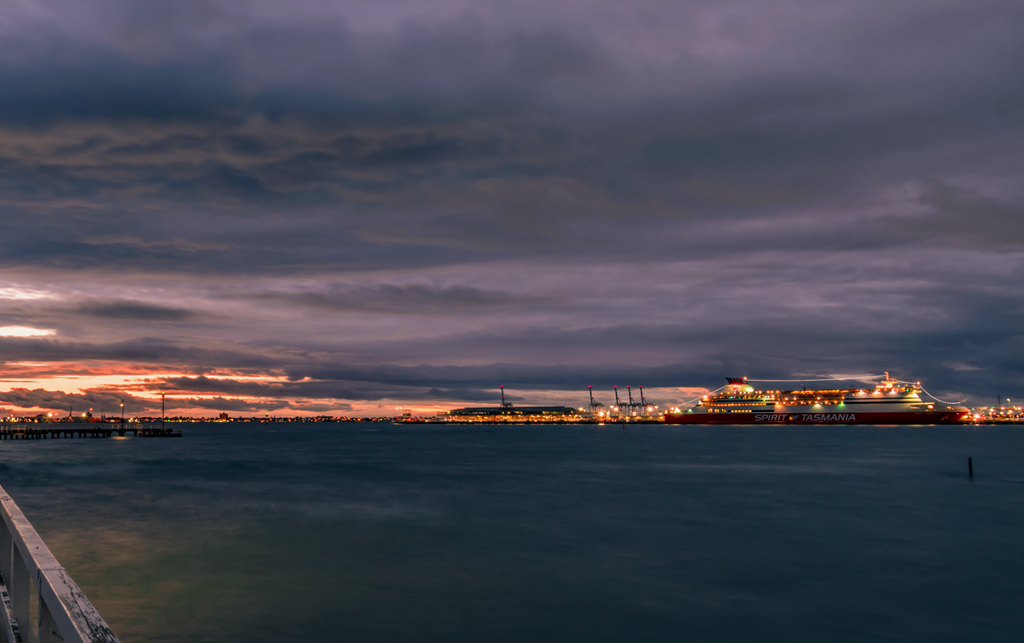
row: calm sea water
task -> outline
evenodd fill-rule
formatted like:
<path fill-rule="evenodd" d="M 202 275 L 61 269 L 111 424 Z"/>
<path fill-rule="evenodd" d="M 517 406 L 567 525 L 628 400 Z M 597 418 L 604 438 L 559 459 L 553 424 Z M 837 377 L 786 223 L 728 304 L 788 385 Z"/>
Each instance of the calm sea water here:
<path fill-rule="evenodd" d="M 357 423 L 316 425 L 185 425 L 185 438 L 0 442 L 0 480 L 123 641 L 446 641 L 1018 641 L 1024 634 L 1024 429 L 1008 427 L 731 427 L 407 426 Z M 973 457 L 975 478 L 967 477 L 967 457 Z"/>

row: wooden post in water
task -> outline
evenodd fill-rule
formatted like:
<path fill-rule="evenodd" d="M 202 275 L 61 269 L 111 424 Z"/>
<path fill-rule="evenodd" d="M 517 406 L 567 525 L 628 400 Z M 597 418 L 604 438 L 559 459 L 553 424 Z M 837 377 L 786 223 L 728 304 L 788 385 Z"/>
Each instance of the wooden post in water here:
<path fill-rule="evenodd" d="M 973 466 L 972 459 L 970 456 L 968 459 L 969 477 L 973 478 Z"/>

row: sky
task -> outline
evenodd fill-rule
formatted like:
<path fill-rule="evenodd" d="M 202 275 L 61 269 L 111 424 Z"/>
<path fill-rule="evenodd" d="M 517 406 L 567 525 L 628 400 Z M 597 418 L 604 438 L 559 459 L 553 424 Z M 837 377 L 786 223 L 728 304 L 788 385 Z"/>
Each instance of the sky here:
<path fill-rule="evenodd" d="M 648 399 L 667 407 L 724 384 L 728 375 L 755 379 L 854 378 L 890 372 L 946 400 L 983 404 L 1024 394 L 1024 8 L 1019 0 L 493 1 L 8 0 L 0 14 L 0 415 L 52 412 L 153 412 L 165 392 L 169 412 L 214 415 L 389 415 L 400 409 L 423 413 L 499 401 L 499 385 L 514 403 L 585 405 L 588 385 L 608 405 L 614 386 L 643 386 Z"/>

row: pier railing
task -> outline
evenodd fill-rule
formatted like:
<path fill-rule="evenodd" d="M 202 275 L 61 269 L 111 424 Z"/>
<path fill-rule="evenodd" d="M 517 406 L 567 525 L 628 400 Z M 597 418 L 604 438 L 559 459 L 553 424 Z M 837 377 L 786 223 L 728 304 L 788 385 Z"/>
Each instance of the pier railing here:
<path fill-rule="evenodd" d="M 55 558 L 17 505 L 4 489 L 0 487 L 0 573 L 0 600 L 0 643 L 28 643 L 33 640 L 42 643 L 118 643 L 117 638 L 81 590 Z M 37 615 L 37 626 L 35 636 L 31 633 L 30 617 L 33 613 Z"/>

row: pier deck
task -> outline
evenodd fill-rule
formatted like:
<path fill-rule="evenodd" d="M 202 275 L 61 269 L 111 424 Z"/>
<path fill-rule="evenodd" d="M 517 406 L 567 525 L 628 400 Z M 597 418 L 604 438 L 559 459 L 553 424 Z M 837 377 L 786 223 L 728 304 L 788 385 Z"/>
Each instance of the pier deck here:
<path fill-rule="evenodd" d="M 88 438 L 107 438 L 115 436 L 123 437 L 129 433 L 136 437 L 182 437 L 181 432 L 158 424 L 134 423 L 112 424 L 86 423 L 40 423 L 38 424 L 24 424 L 0 425 L 0 440 L 31 439 Z"/>

